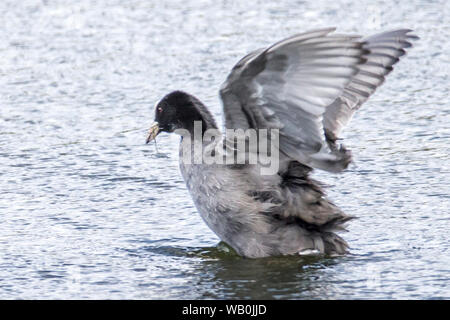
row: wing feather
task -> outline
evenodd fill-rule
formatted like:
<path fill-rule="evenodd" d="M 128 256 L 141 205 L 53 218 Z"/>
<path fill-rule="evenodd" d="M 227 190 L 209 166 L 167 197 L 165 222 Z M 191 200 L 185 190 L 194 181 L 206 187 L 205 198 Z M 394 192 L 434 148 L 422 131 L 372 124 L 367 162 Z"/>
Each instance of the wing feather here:
<path fill-rule="evenodd" d="M 308 166 L 336 172 L 340 171 L 346 167 L 350 160 L 349 154 L 342 150 L 331 150 L 326 143 L 323 124 L 323 117 L 327 107 L 337 99 L 359 70 L 358 66 L 365 62 L 364 55 L 368 53 L 357 36 L 333 35 L 334 28 L 327 28 L 296 35 L 276 43 L 265 50 L 260 50 L 243 58 L 234 68 L 223 85 L 220 92 L 223 101 L 226 127 L 231 129 L 264 128 L 280 129 L 280 150 L 289 158 L 300 162 Z M 352 90 L 362 91 L 357 83 Z"/>
<path fill-rule="evenodd" d="M 411 45 L 411 40 L 418 39 L 406 29 L 380 33 L 362 40 L 358 36 L 334 34 L 335 28 L 326 28 L 295 35 L 276 43 L 268 48 L 255 51 L 246 56 L 236 64 L 221 88 L 220 92 L 224 108 L 225 126 L 232 129 L 269 128 L 280 129 L 280 150 L 289 158 L 308 166 L 334 172 L 342 171 L 351 160 L 349 152 L 343 148 L 337 148 L 335 142 L 344 126 L 348 123 L 354 113 L 374 92 L 384 81 L 386 75 L 392 71 L 392 67 Z"/>
<path fill-rule="evenodd" d="M 334 101 L 327 109 L 324 115 L 323 124 L 327 139 L 332 148 L 339 136 L 344 126 L 349 122 L 353 115 L 370 96 L 374 93 L 377 88 L 383 84 L 385 80 L 385 76 L 393 70 L 392 66 L 398 62 L 400 57 L 406 54 L 405 49 L 412 46 L 411 41 L 419 38 L 410 34 L 411 30 L 407 29 L 403 29 L 378 34 L 364 39 L 363 48 L 370 52 L 365 56 L 366 62 L 359 66 L 359 71 L 345 88 L 343 94 Z"/>

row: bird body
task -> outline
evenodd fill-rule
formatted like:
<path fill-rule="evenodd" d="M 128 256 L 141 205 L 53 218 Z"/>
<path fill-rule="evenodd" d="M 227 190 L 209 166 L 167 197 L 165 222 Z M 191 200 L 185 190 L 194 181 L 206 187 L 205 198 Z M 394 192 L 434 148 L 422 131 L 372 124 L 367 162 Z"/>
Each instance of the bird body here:
<path fill-rule="evenodd" d="M 206 151 L 227 149 L 228 141 L 226 137 L 209 141 L 204 139 L 208 130 L 219 130 L 210 112 L 196 97 L 181 91 L 175 91 L 164 97 L 158 104 L 155 111 L 155 124 L 150 131 L 147 142 L 153 139 L 161 132 L 175 132 L 183 130 L 180 148 L 180 170 L 198 211 L 209 228 L 241 255 L 250 258 L 307 253 L 342 254 L 348 251 L 348 245 L 336 232 L 344 229 L 344 224 L 353 217 L 345 214 L 327 199 L 319 183 L 309 177 L 314 168 L 332 172 L 342 172 L 351 161 L 351 153 L 343 146 L 337 144 L 340 132 L 355 112 L 384 80 L 406 48 L 412 45 L 407 41 L 418 38 L 409 34 L 410 30 L 398 30 L 379 34 L 362 40 L 358 37 L 332 34 L 333 27 L 300 34 L 248 54 L 237 63 L 221 88 L 220 93 L 224 107 L 226 129 L 256 130 L 259 142 L 262 130 L 276 130 L 277 171 L 272 174 L 262 174 L 263 163 L 241 163 L 186 161 L 195 158 L 195 145 L 200 146 L 202 160 Z M 201 125 L 201 135 L 196 135 L 195 122 Z M 258 147 L 251 152 L 261 155 L 262 150 Z M 248 146 L 241 150 L 248 156 L 250 152 Z"/>
<path fill-rule="evenodd" d="M 346 242 L 331 231 L 350 218 L 322 197 L 322 193 L 314 190 L 317 186 L 312 183 L 297 189 L 282 186 L 282 178 L 278 175 L 267 177 L 263 184 L 259 178 L 259 169 L 257 165 L 236 169 L 231 166 L 212 164 L 186 164 L 180 161 L 180 170 L 195 204 L 202 218 L 211 230 L 216 233 L 218 237 L 235 249 L 238 254 L 252 258 L 301 253 L 303 250 L 341 254 L 346 252 L 347 246 Z M 327 209 L 325 213 L 328 217 L 335 216 L 334 225 L 319 227 L 309 226 L 305 223 L 301 227 L 301 220 L 291 219 L 282 219 L 284 213 L 293 209 L 306 212 L 317 211 L 317 207 L 322 205 Z M 314 203 L 308 204 L 308 195 Z M 307 201 L 301 201 L 302 196 Z M 323 203 L 318 205 L 317 200 Z"/>

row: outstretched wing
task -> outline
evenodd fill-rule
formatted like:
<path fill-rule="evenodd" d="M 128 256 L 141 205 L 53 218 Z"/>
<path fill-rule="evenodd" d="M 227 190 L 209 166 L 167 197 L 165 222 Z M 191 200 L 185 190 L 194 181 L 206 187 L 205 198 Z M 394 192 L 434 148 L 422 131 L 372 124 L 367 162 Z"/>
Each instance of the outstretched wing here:
<path fill-rule="evenodd" d="M 350 155 L 344 150 L 330 149 L 325 138 L 323 123 L 323 116 L 330 105 L 343 94 L 344 90 L 359 71 L 359 66 L 367 61 L 363 56 L 369 53 L 364 47 L 359 37 L 343 35 L 331 34 L 336 28 L 328 28 L 296 35 L 281 41 L 266 49 L 253 52 L 246 56 L 234 67 L 220 91 L 224 107 L 226 129 L 279 129 L 280 137 L 279 148 L 289 158 L 311 167 L 337 172 L 343 170 L 350 161 Z"/>
<path fill-rule="evenodd" d="M 330 143 L 334 143 L 345 125 L 349 122 L 354 113 L 375 91 L 385 81 L 385 76 L 393 70 L 392 66 L 400 60 L 398 59 L 406 53 L 404 49 L 413 46 L 409 41 L 419 38 L 409 33 L 413 30 L 404 29 L 381 33 L 364 39 L 362 47 L 370 52 L 365 55 L 366 62 L 358 66 L 359 71 L 345 88 L 341 96 L 334 101 L 331 105 L 327 107 L 323 120 L 323 125 L 325 130 L 326 136 Z"/>

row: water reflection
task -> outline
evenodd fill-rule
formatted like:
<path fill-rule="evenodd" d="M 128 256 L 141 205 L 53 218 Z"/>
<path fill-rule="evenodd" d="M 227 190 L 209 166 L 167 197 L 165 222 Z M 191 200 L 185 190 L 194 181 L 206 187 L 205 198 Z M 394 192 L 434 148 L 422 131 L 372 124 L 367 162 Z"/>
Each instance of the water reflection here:
<path fill-rule="evenodd" d="M 273 257 L 258 259 L 248 259 L 240 257 L 229 247 L 221 241 L 217 246 L 202 248 L 190 247 L 151 246 L 140 248 L 147 253 L 167 256 L 184 257 L 184 262 L 192 267 L 188 273 L 192 279 L 190 283 L 194 288 L 204 288 L 196 291 L 195 299 L 289 299 L 305 297 L 309 299 L 323 299 L 328 297 L 333 290 L 329 290 L 332 285 L 332 275 L 325 275 L 322 271 L 339 263 L 342 257 L 306 256 L 308 257 L 292 256 Z"/>

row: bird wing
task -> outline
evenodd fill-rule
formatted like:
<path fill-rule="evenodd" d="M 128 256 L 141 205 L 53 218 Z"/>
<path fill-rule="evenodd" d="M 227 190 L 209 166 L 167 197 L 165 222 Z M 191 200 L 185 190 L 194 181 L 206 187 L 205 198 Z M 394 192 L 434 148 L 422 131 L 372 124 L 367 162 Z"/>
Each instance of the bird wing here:
<path fill-rule="evenodd" d="M 224 107 L 225 125 L 227 129 L 279 129 L 279 149 L 289 158 L 311 167 L 336 172 L 343 170 L 350 161 L 350 154 L 345 150 L 330 149 L 325 139 L 323 117 L 330 105 L 343 94 L 344 90 L 359 71 L 359 66 L 366 62 L 364 55 L 369 53 L 363 46 L 363 42 L 359 41 L 359 37 L 345 35 L 331 34 L 336 28 L 327 28 L 299 34 L 281 41 L 265 49 L 252 52 L 236 64 L 221 88 L 220 93 Z"/>
<path fill-rule="evenodd" d="M 403 29 L 377 34 L 363 40 L 363 48 L 370 52 L 365 55 L 366 62 L 358 66 L 359 70 L 346 87 L 343 92 L 331 105 L 327 107 L 323 119 L 323 124 L 326 136 L 330 143 L 334 143 L 338 139 L 342 129 L 350 120 L 355 112 L 375 91 L 384 81 L 386 76 L 393 70 L 392 66 L 400 60 L 398 59 L 406 53 L 404 49 L 413 46 L 409 41 L 418 39 L 417 36 L 409 34 L 412 30 L 407 29 Z"/>

